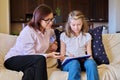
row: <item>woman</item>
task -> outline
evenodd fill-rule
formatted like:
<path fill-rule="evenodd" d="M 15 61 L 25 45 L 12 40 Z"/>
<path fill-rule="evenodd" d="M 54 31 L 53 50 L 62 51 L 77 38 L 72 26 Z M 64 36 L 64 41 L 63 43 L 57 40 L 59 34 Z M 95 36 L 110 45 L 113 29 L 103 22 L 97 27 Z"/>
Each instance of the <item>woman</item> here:
<path fill-rule="evenodd" d="M 83 56 L 87 54 L 89 55 L 92 55 L 91 45 L 91 36 L 88 32 L 88 28 L 87 23 L 83 14 L 82 13 L 82 12 L 76 10 L 71 12 L 70 12 L 67 23 L 66 24 L 65 28 L 65 32 L 61 34 L 60 38 L 61 44 L 61 55 L 68 55 L 61 58 L 62 62 L 65 58 L 66 57 L 74 57 Z M 92 57 L 92 56 L 91 57 L 87 59 L 83 59 L 79 60 L 80 59 L 75 59 L 70 61 L 64 65 L 62 65 L 62 70 L 65 71 L 69 72 L 68 80 L 81 80 L 81 74 L 80 76 L 81 70 L 85 69 L 85 70 L 87 74 L 87 80 L 99 80 L 98 72 L 97 70 L 97 66 L 95 62 Z"/>
<path fill-rule="evenodd" d="M 56 43 L 54 41 L 50 46 L 50 50 L 52 50 L 53 51 L 48 51 L 49 52 L 51 53 L 45 54 L 47 52 L 48 48 L 49 48 L 50 38 L 53 34 L 53 29 L 52 31 L 51 27 L 53 23 L 54 18 L 52 10 L 47 5 L 43 4 L 41 5 L 39 5 L 34 11 L 33 16 L 31 20 L 28 24 L 21 32 L 16 41 L 16 43 L 10 50 L 5 57 L 5 61 L 4 66 L 9 69 L 17 71 L 22 71 L 24 74 L 22 78 L 22 80 L 47 80 L 46 60 L 46 58 L 59 58 L 59 56 L 55 56 L 56 52 L 51 52 L 54 51 L 57 49 Z M 53 47 L 52 45 L 53 43 Z"/>

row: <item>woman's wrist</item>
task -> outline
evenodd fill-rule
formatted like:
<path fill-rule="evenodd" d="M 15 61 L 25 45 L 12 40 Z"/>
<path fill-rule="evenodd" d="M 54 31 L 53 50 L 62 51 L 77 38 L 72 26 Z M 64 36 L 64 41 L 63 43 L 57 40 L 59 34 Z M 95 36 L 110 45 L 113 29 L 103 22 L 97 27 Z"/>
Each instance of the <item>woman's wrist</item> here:
<path fill-rule="evenodd" d="M 52 57 L 51 56 L 51 53 L 49 53 L 45 56 L 48 58 Z"/>

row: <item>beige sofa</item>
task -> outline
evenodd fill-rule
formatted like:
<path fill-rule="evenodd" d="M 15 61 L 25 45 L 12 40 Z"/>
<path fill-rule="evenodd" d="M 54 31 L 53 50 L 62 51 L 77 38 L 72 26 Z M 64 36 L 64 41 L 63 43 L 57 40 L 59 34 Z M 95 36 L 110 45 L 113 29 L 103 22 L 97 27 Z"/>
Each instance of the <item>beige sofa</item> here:
<path fill-rule="evenodd" d="M 119 76 L 120 72 L 120 48 L 119 50 L 120 44 L 120 33 L 116 33 L 118 34 L 104 34 L 103 37 L 103 41 L 105 48 L 107 54 L 110 61 L 110 64 L 108 65 L 103 64 L 99 66 L 98 67 L 99 74 L 100 78 L 100 80 L 120 80 L 120 74 Z M 10 35 L 6 34 L 0 33 L 0 80 L 21 80 L 23 74 L 22 72 L 18 72 L 6 69 L 3 65 L 4 61 L 4 57 L 5 55 L 8 51 L 14 44 L 16 40 L 17 36 Z M 47 62 L 47 67 L 49 80 L 67 80 L 68 74 L 68 72 L 64 72 L 59 70 L 59 69 L 55 68 L 57 67 L 57 61 L 54 59 L 48 59 Z M 85 72 L 82 72 L 82 79 L 80 80 L 87 80 L 86 77 L 86 76 Z"/>

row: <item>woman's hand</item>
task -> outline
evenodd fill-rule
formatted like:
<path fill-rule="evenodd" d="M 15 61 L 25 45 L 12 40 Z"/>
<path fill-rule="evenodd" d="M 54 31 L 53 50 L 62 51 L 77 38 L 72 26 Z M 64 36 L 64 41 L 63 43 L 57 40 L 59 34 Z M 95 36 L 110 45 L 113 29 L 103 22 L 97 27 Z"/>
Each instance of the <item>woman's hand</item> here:
<path fill-rule="evenodd" d="M 47 56 L 49 58 L 61 59 L 62 55 L 59 54 L 61 53 L 55 52 L 50 52 L 52 53 L 48 53 Z"/>
<path fill-rule="evenodd" d="M 52 43 L 51 42 L 49 49 L 50 52 L 55 52 L 57 50 L 58 46 L 57 47 L 57 42 L 56 41 Z"/>

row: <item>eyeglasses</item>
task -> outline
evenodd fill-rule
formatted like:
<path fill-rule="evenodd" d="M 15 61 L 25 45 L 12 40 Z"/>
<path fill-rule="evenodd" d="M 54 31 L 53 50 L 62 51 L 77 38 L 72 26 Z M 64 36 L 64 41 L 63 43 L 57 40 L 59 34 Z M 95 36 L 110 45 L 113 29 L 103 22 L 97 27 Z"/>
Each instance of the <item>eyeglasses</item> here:
<path fill-rule="evenodd" d="M 47 19 L 41 19 L 44 21 L 47 23 L 48 23 L 55 20 L 55 17 Z"/>

